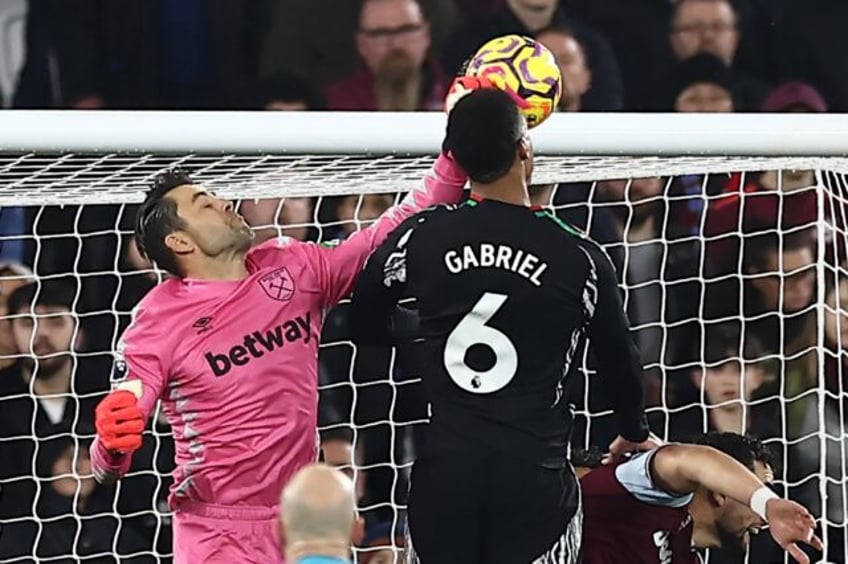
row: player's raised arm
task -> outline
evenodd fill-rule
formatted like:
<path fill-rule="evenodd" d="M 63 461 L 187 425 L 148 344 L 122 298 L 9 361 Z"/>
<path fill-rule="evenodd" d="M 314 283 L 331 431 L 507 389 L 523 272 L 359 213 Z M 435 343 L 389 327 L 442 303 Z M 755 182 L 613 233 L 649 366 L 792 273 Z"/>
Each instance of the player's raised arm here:
<path fill-rule="evenodd" d="M 373 224 L 367 228 L 356 233 L 335 247 L 311 246 L 319 269 L 317 275 L 325 301 L 325 306 L 332 306 L 351 292 L 355 278 L 360 272 L 369 256 L 386 238 L 395 229 L 405 220 L 416 213 L 434 205 L 442 203 L 455 203 L 459 200 L 467 179 L 465 174 L 447 154 L 441 154 L 418 187 L 413 190 L 398 204 L 390 208 Z"/>
<path fill-rule="evenodd" d="M 763 522 L 769 524 L 770 531 L 776 542 L 799 562 L 810 562 L 795 543 L 804 542 L 822 551 L 821 541 L 814 535 L 815 523 L 811 514 L 802 506 L 792 501 L 779 498 L 757 475 L 732 457 L 710 446 L 689 444 L 672 444 L 659 449 L 650 460 L 651 474 L 656 485 L 666 491 L 681 494 L 692 493 L 700 487 L 748 506 Z M 763 468 L 767 476 L 766 481 L 770 481 L 771 469 Z"/>
<path fill-rule="evenodd" d="M 142 433 L 164 387 L 167 374 L 158 345 L 162 343 L 161 324 L 156 323 L 150 314 L 140 307 L 133 323 L 127 330 L 116 351 L 112 376 L 113 390 L 97 405 L 95 417 L 97 435 L 89 450 L 93 472 L 97 480 L 102 483 L 109 482 L 119 478 L 129 470 L 133 453 L 142 446 Z"/>
<path fill-rule="evenodd" d="M 624 311 L 618 288 L 614 269 L 608 257 L 596 245 L 588 243 L 585 248 L 597 274 L 597 306 L 588 329 L 588 335 L 598 363 L 600 375 L 605 381 L 612 392 L 616 414 L 619 424 L 619 433 L 629 444 L 643 443 L 649 436 L 648 424 L 644 413 L 644 400 L 643 377 L 639 351 L 630 330 L 629 323 Z"/>

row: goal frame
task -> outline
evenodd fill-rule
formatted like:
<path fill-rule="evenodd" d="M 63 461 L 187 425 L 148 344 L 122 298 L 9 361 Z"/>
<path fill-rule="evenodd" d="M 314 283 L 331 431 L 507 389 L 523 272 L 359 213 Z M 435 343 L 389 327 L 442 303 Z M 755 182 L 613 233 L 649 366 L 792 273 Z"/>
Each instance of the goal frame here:
<path fill-rule="evenodd" d="M 117 152 L 200 153 L 204 154 L 253 153 L 407 155 L 436 155 L 443 137 L 446 118 L 442 112 L 401 113 L 397 112 L 364 112 L 146 111 L 6 110 L 0 113 L 0 152 L 81 152 L 92 153 Z M 779 114 L 577 113 L 556 113 L 530 133 L 538 154 L 564 156 L 695 156 L 848 157 L 848 114 L 783 113 Z"/>
<path fill-rule="evenodd" d="M 239 111 L 211 112 L 23 110 L 0 111 L 0 156 L 80 154 L 93 156 L 162 154 L 201 155 L 214 159 L 232 155 L 284 155 L 296 160 L 300 156 L 403 158 L 417 175 L 439 151 L 447 119 L 443 112 L 402 113 L 386 112 L 265 112 Z M 556 182 L 563 169 L 548 165 L 554 160 L 570 163 L 564 181 L 627 177 L 627 167 L 607 164 L 635 162 L 648 165 L 647 170 L 662 171 L 671 163 L 680 163 L 681 169 L 672 168 L 670 174 L 679 174 L 679 170 L 698 170 L 708 173 L 714 170 L 762 171 L 765 164 L 781 169 L 796 164 L 848 174 L 848 114 L 751 114 L 557 113 L 529 133 L 540 161 L 539 182 Z M 277 184 L 272 192 L 246 191 L 248 197 L 324 196 L 345 193 L 339 186 L 323 185 L 320 178 L 299 192 L 288 184 Z M 53 204 L 49 183 L 27 183 L 26 203 Z M 411 188 L 412 180 L 399 181 L 390 191 L 387 182 L 363 189 L 367 175 L 354 193 L 399 191 Z M 824 245 L 819 245 L 816 269 L 818 296 L 824 295 L 827 266 L 824 259 Z M 61 203 L 89 205 L 110 201 L 109 184 L 104 184 L 102 197 L 93 200 L 84 195 L 69 197 Z M 820 496 L 827 499 L 825 448 L 828 437 L 823 430 L 819 437 L 821 447 Z M 820 181 L 817 190 L 819 217 L 816 228 L 819 240 L 824 240 L 826 227 L 821 215 L 826 205 L 824 188 Z M 19 193 L 0 182 L 0 206 L 14 205 Z M 825 305 L 816 302 L 818 348 L 823 347 Z M 133 185 L 119 203 L 140 202 L 143 185 Z M 4 169 L 16 166 L 15 157 L 0 162 L 0 180 Z M 818 354 L 818 373 L 824 372 L 824 356 Z M 827 395 L 820 381 L 816 392 L 821 400 Z M 824 429 L 824 414 L 818 424 Z"/>

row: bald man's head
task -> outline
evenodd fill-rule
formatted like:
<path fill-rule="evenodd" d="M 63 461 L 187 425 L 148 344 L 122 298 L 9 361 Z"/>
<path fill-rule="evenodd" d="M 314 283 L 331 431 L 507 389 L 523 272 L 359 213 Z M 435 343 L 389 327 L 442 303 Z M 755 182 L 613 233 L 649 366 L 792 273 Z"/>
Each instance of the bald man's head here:
<path fill-rule="evenodd" d="M 291 547 L 300 543 L 316 546 L 323 543 L 349 545 L 355 519 L 354 483 L 342 472 L 323 464 L 314 464 L 301 469 L 284 488 L 281 498 L 281 517 L 287 546 Z"/>

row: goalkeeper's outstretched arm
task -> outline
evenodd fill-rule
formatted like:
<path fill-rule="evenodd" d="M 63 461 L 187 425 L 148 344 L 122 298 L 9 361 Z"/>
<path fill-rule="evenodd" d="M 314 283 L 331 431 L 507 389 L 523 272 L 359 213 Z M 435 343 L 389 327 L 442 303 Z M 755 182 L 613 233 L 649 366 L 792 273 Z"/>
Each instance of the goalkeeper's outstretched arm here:
<path fill-rule="evenodd" d="M 441 154 L 423 180 L 419 187 L 410 192 L 400 203 L 386 211 L 376 222 L 367 228 L 354 234 L 349 238 L 336 246 L 307 245 L 313 255 L 317 278 L 321 287 L 324 307 L 331 307 L 350 294 L 356 279 L 369 256 L 384 242 L 391 232 L 397 228 L 408 218 L 419 212 L 437 204 L 458 202 L 467 180 L 466 174 L 447 154 Z"/>

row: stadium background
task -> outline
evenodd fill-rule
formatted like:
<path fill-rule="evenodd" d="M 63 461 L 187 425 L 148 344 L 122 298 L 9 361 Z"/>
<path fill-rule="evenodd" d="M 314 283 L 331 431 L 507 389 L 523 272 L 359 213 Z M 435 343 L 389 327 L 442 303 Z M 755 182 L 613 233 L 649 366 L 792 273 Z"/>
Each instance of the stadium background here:
<path fill-rule="evenodd" d="M 119 3 L 93 0 L 4 0 L 0 5 L 0 85 L 4 108 L 439 111 L 448 78 L 477 46 L 492 36 L 516 32 L 539 36 L 558 56 L 566 83 L 562 111 L 843 112 L 848 105 L 847 42 L 848 3 L 837 0 L 420 0 L 421 14 L 411 2 L 373 2 L 364 13 L 356 0 L 130 0 Z M 843 261 L 845 201 L 834 195 L 819 209 L 813 171 L 765 171 L 746 174 L 701 174 L 534 187 L 534 198 L 602 242 L 616 263 L 644 359 L 652 427 L 659 436 L 675 440 L 708 429 L 750 432 L 772 442 L 785 465 L 778 474 L 791 495 L 821 516 L 820 478 L 831 477 L 827 514 L 832 562 L 845 562 L 845 389 L 842 314 L 818 323 L 822 302 L 836 308 L 848 289 L 837 268 Z M 110 352 L 134 305 L 158 278 L 129 245 L 132 206 L 3 207 L 0 211 L 2 306 L 15 285 L 35 279 L 60 281 L 49 305 L 74 312 L 82 329 L 55 347 L 73 353 L 72 374 L 57 418 L 20 378 L 21 351 L 5 321 L 0 330 L 0 485 L 31 484 L 26 504 L 0 493 L 0 561 L 25 545 L 56 555 L 114 550 L 131 562 L 166 560 L 171 548 L 165 500 L 173 454 L 164 418 L 154 420 L 132 473 L 119 488 L 66 483 L 52 478 L 69 472 L 74 459 L 86 475 L 85 446 L 91 435 L 92 406 L 108 387 Z M 321 360 L 321 422 L 325 457 L 335 464 L 355 461 L 359 498 L 369 527 L 364 547 L 398 544 L 415 424 L 427 414 L 416 379 L 415 350 L 358 349 L 345 346 L 344 305 L 328 317 Z M 389 207 L 396 194 L 363 197 L 275 199 L 241 203 L 240 211 L 264 239 L 279 233 L 304 240 L 343 238 Z M 605 447 L 614 434 L 601 383 L 588 386 L 577 376 L 570 394 L 578 409 L 595 414 L 573 440 Z M 767 538 L 757 539 L 751 562 L 772 562 L 777 558 Z M 826 245 L 827 278 L 820 289 L 814 267 L 820 245 Z M 361 561 L 391 562 L 391 552 L 364 551 Z M 818 220 L 827 221 L 836 237 L 816 240 Z M 819 451 L 822 421 L 834 437 L 825 453 Z M 835 193 L 841 179 L 825 175 L 823 183 Z M 729 555 L 714 555 L 710 561 L 733 562 Z"/>

